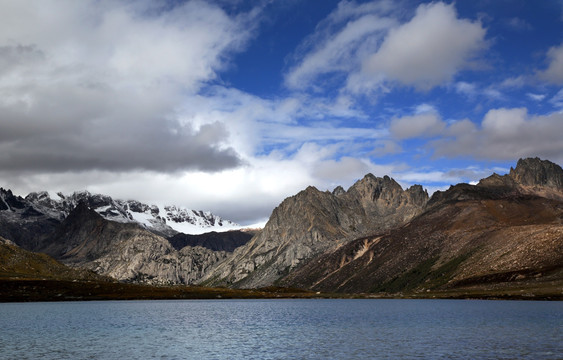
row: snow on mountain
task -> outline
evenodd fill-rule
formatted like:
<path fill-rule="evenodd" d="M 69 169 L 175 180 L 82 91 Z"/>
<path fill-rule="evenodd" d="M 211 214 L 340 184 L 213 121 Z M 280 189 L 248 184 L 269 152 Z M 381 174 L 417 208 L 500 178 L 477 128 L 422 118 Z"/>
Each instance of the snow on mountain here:
<path fill-rule="evenodd" d="M 46 192 L 32 192 L 24 199 L 31 203 L 35 209 L 53 218 L 62 220 L 73 210 L 80 201 L 84 202 L 92 209 L 108 220 L 124 223 L 135 222 L 154 232 L 167 236 L 171 236 L 179 232 L 190 234 L 199 234 L 212 231 L 218 232 L 238 229 L 242 227 L 235 223 L 208 212 L 198 211 L 175 206 L 165 206 L 149 205 L 133 200 L 114 200 L 109 195 L 93 194 L 87 191 L 80 191 L 69 195 L 57 194 L 58 198 L 54 199 Z"/>

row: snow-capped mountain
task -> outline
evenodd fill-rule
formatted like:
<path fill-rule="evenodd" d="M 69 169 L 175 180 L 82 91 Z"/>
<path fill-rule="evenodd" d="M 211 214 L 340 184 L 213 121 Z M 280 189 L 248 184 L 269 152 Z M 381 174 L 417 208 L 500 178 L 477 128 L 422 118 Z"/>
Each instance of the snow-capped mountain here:
<path fill-rule="evenodd" d="M 87 191 L 80 191 L 67 196 L 59 192 L 54 200 L 47 192 L 33 192 L 25 197 L 25 201 L 30 203 L 38 211 L 55 219 L 63 220 L 79 203 L 84 202 L 103 217 L 108 220 L 124 223 L 135 222 L 154 232 L 167 236 L 171 236 L 179 232 L 189 234 L 199 234 L 212 231 L 224 231 L 242 228 L 237 224 L 206 211 L 200 211 L 174 206 L 165 206 L 149 205 L 133 200 L 123 200 L 113 199 L 109 196 L 100 194 L 92 194 Z"/>

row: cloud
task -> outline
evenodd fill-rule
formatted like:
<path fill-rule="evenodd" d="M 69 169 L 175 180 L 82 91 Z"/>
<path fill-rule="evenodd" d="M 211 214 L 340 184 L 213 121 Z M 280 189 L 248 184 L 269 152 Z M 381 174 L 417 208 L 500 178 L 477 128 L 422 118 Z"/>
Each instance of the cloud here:
<path fill-rule="evenodd" d="M 396 142 L 392 140 L 379 140 L 374 142 L 374 148 L 370 155 L 377 157 L 382 157 L 391 154 L 397 154 L 403 151 L 402 147 Z"/>
<path fill-rule="evenodd" d="M 408 22 L 396 28 L 391 29 L 377 52 L 370 57 L 364 64 L 364 72 L 375 76 L 382 75 L 391 80 L 395 80 L 405 85 L 412 86 L 418 89 L 426 90 L 451 80 L 458 71 L 469 68 L 477 53 L 486 47 L 485 35 L 487 31 L 478 23 L 463 19 L 458 19 L 453 5 L 446 5 L 442 3 L 434 3 L 419 6 L 414 17 Z"/>
<path fill-rule="evenodd" d="M 510 28 L 516 31 L 520 31 L 520 32 L 524 31 L 528 31 L 533 29 L 532 25 L 525 20 L 517 17 L 513 17 L 509 19 L 505 19 L 504 23 Z"/>
<path fill-rule="evenodd" d="M 240 156 L 228 143 L 229 135 L 226 125 L 217 122 L 199 125 L 179 121 L 177 111 L 186 96 L 194 96 L 204 84 L 216 78 L 218 72 L 228 66 L 227 55 L 243 49 L 250 36 L 251 22 L 242 16 L 230 15 L 211 3 L 195 0 L 168 7 L 153 2 L 71 1 L 46 1 L 3 3 L 0 13 L 0 129 L 0 165 L 4 170 L 25 171 L 84 171 L 90 169 L 122 171 L 130 170 L 169 171 L 192 169 L 216 171 L 241 165 Z"/>
<path fill-rule="evenodd" d="M 558 108 L 563 109 L 563 89 L 559 90 L 549 101 L 554 106 Z"/>
<path fill-rule="evenodd" d="M 455 83 L 455 90 L 457 93 L 465 95 L 469 97 L 474 97 L 477 93 L 477 87 L 475 84 L 462 81 Z"/>
<path fill-rule="evenodd" d="M 266 99 L 231 88 L 216 86 L 207 94 L 191 98 L 184 103 L 180 117 L 188 123 L 203 124 L 218 122 L 225 126 L 229 135 L 228 141 L 245 162 L 252 162 L 256 156 L 264 155 L 274 150 L 289 156 L 305 143 L 331 144 L 338 143 L 346 143 L 351 150 L 363 142 L 370 142 L 387 136 L 387 131 L 381 127 L 372 125 L 368 123 L 364 126 L 348 126 L 349 118 L 360 119 L 366 118 L 364 114 L 349 108 L 337 99 L 336 103 L 308 96 L 277 98 L 279 99 Z"/>
<path fill-rule="evenodd" d="M 285 75 L 285 83 L 291 90 L 304 90 L 311 89 L 319 93 L 324 92 L 326 88 L 336 86 L 340 88 L 340 93 L 357 94 L 385 93 L 389 91 L 388 85 L 397 82 L 423 91 L 450 81 L 459 71 L 474 67 L 474 62 L 480 51 L 488 46 L 484 38 L 486 31 L 480 23 L 458 18 L 453 5 L 434 3 L 419 6 L 414 16 L 406 24 L 402 21 L 404 14 L 395 3 L 386 1 L 358 4 L 354 2 L 342 1 L 336 10 L 318 25 L 314 33 L 305 40 L 296 52 L 294 59 L 295 63 Z"/>
<path fill-rule="evenodd" d="M 319 88 L 322 83 L 319 79 L 322 74 L 335 73 L 347 74 L 360 66 L 362 54 L 373 49 L 388 29 L 396 24 L 395 20 L 383 15 L 394 7 L 387 1 L 358 4 L 354 2 L 341 1 L 336 10 L 317 26 L 316 32 L 307 38 L 296 52 L 297 64 L 290 69 L 285 76 L 285 85 L 292 89 Z"/>
<path fill-rule="evenodd" d="M 435 156 L 451 157 L 464 156 L 470 156 L 478 159 L 493 160 L 512 160 L 523 157 L 533 157 L 538 156 L 558 162 L 562 162 L 563 146 L 563 140 L 560 135 L 563 131 L 563 113 L 555 113 L 544 115 L 529 115 L 526 108 L 501 108 L 489 110 L 485 115 L 479 127 L 468 120 L 462 120 L 451 125 L 444 131 L 442 139 L 432 140 L 429 144 L 434 150 Z"/>
<path fill-rule="evenodd" d="M 311 185 L 321 190 L 333 190 L 338 184 L 346 188 L 369 172 L 379 176 L 395 174 L 406 169 L 403 164 L 382 165 L 374 163 L 366 158 L 354 158 L 346 156 L 337 156 L 342 147 L 338 144 L 327 146 L 310 143 L 304 143 L 290 157 L 274 151 L 262 156 L 256 156 L 251 163 L 246 163 L 242 166 L 212 173 L 201 171 L 192 171 L 172 174 L 141 171 L 122 172 L 102 170 L 89 170 L 81 172 L 35 172 L 22 177 L 15 176 L 0 169 L 0 179 L 13 179 L 13 183 L 18 185 L 11 188 L 16 194 L 26 195 L 29 191 L 46 190 L 53 194 L 60 191 L 67 193 L 85 189 L 93 193 L 103 193 L 118 199 L 135 199 L 149 204 L 168 205 L 173 204 L 194 209 L 209 210 L 224 218 L 247 225 L 263 221 L 284 198 L 291 196 Z M 83 188 L 77 189 L 75 184 L 83 184 Z"/>
<path fill-rule="evenodd" d="M 547 69 L 538 72 L 538 75 L 541 79 L 551 83 L 559 85 L 563 84 L 563 44 L 558 45 L 550 48 L 547 53 L 547 57 L 549 62 Z"/>
<path fill-rule="evenodd" d="M 540 102 L 546 98 L 546 95 L 544 94 L 526 93 L 526 96 L 531 99 L 536 101 Z"/>
<path fill-rule="evenodd" d="M 516 89 L 521 88 L 526 85 L 527 81 L 527 80 L 523 75 L 516 77 L 511 77 L 504 80 L 498 85 L 499 88 L 504 89 Z"/>
<path fill-rule="evenodd" d="M 438 114 L 434 112 L 429 112 L 410 116 L 406 116 L 392 119 L 390 125 L 390 132 L 392 136 L 398 139 L 406 139 L 418 137 L 430 137 L 442 133 L 445 127 L 445 123 L 440 118 Z"/>

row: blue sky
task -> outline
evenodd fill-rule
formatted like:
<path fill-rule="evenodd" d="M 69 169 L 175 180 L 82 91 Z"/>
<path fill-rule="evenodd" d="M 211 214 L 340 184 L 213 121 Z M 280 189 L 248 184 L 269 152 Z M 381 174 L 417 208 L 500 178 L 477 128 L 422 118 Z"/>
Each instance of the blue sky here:
<path fill-rule="evenodd" d="M 495 172 L 503 174 L 521 157 L 537 156 L 563 164 L 563 2 L 559 0 L 393 1 L 335 1 L 331 0 L 231 1 L 101 1 L 40 0 L 25 2 L 0 0 L 0 186 L 24 195 L 31 191 L 70 192 L 85 189 L 121 198 L 207 210 L 246 225 L 265 220 L 279 202 L 309 185 L 328 191 L 339 185 L 347 187 L 370 171 L 377 176 L 390 175 L 404 187 L 421 183 L 431 193 L 459 182 L 474 182 Z"/>

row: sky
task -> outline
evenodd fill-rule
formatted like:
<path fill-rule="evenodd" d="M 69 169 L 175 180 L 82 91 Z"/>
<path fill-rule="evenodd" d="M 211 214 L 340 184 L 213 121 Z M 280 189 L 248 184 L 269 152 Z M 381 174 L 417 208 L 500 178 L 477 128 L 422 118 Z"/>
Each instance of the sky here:
<path fill-rule="evenodd" d="M 81 190 L 162 205 L 171 204 L 211 212 L 246 226 L 265 221 L 280 202 L 310 185 L 330 191 L 339 185 L 347 188 L 368 173 L 391 176 L 405 188 L 420 183 L 431 193 L 461 182 L 475 182 L 495 172 L 503 175 L 522 157 L 540 157 L 563 165 L 563 0 L 360 1 L 314 0 L 117 1 L 103 0 L 0 0 L 0 186 L 23 196 L 32 191 L 69 194 Z"/>

